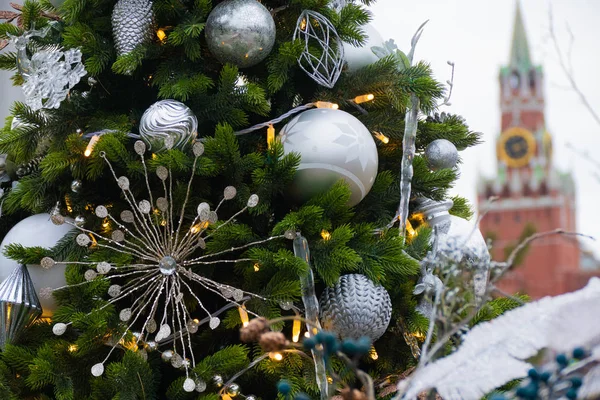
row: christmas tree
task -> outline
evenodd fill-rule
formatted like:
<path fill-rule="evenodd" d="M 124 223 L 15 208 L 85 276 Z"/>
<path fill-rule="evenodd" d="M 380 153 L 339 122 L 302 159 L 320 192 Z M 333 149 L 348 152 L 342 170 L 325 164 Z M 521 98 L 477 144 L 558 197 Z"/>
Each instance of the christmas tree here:
<path fill-rule="evenodd" d="M 0 53 L 0 67 L 15 71 L 13 82 L 23 87 L 27 102 L 16 103 L 0 135 L 0 153 L 7 154 L 1 226 L 6 255 L 16 262 L 2 264 L 3 276 L 18 278 L 31 299 L 4 297 L 0 387 L 2 398 L 110 399 L 329 398 L 339 392 L 346 398 L 393 397 L 395 384 L 417 365 L 422 346 L 443 337 L 439 355 L 451 352 L 460 339 L 452 323 L 432 325 L 439 285 L 449 288 L 467 270 L 476 281 L 441 309 L 462 320 L 475 307 L 469 326 L 489 320 L 520 303 L 506 298 L 489 301 L 485 288 L 489 258 L 483 239 L 452 259 L 459 239 L 479 234 L 465 221 L 473 215 L 465 199 L 447 195 L 458 175 L 458 152 L 477 144 L 480 138 L 459 116 L 439 112 L 449 101 L 451 87 L 436 80 L 428 64 L 412 59 L 423 26 L 403 52 L 391 41 L 378 40 L 368 7 L 372 0 L 350 1 L 308 0 L 194 0 L 83 0 L 27 1 L 0 24 L 0 38 L 14 43 L 17 51 Z M 440 266 L 428 258 L 434 242 L 436 252 L 447 252 L 454 263 L 443 282 L 432 273 Z M 15 310 L 35 320 L 42 307 L 44 316 L 29 324 L 15 320 Z M 445 245 L 436 240 L 444 229 Z"/>

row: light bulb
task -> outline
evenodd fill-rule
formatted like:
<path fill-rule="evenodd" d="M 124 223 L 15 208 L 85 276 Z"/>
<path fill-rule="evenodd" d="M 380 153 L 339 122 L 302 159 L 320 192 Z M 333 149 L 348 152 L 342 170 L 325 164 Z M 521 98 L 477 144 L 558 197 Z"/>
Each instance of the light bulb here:
<path fill-rule="evenodd" d="M 367 95 L 362 95 L 358 96 L 353 99 L 356 104 L 360 104 L 366 102 L 371 101 L 373 100 L 375 96 L 372 94 L 365 94 Z"/>
<path fill-rule="evenodd" d="M 245 328 L 249 323 L 249 317 L 244 304 L 240 307 L 238 307 L 238 310 L 242 324 Z"/>
<path fill-rule="evenodd" d="M 383 134 L 379 132 L 374 132 L 375 137 L 383 143 L 386 144 L 390 143 L 389 142 L 389 138 Z"/>
<path fill-rule="evenodd" d="M 301 321 L 298 319 L 294 319 L 296 320 L 293 320 L 292 341 L 296 344 L 299 340 L 301 328 Z"/>
<path fill-rule="evenodd" d="M 91 154 L 94 148 L 100 137 L 99 135 L 93 135 L 88 144 L 86 148 L 84 153 L 85 157 L 89 157 Z"/>
<path fill-rule="evenodd" d="M 275 127 L 274 129 L 273 125 L 269 125 L 269 126 L 267 130 L 267 140 L 268 148 L 270 149 L 275 139 Z"/>
<path fill-rule="evenodd" d="M 328 231 L 324 230 L 321 231 L 321 236 L 323 239 L 324 240 L 329 240 L 331 239 L 331 235 Z"/>
<path fill-rule="evenodd" d="M 334 103 L 322 101 L 317 101 L 315 104 L 317 108 L 324 108 L 335 109 L 335 110 L 339 109 L 339 105 Z"/>

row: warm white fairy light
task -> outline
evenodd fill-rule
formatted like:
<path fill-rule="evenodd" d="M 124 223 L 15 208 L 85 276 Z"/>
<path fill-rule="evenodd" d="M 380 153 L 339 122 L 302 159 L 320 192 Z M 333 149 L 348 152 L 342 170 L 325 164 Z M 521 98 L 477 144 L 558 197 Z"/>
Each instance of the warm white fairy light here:
<path fill-rule="evenodd" d="M 204 250 L 206 243 L 217 231 L 233 221 L 241 214 L 258 204 L 258 196 L 254 194 L 249 197 L 247 205 L 224 222 L 218 222 L 218 211 L 222 204 L 236 196 L 236 189 L 231 186 L 225 188 L 223 198 L 214 210 L 205 202 L 197 206 L 197 215 L 190 224 L 185 223 L 184 212 L 190 197 L 193 179 L 198 159 L 203 154 L 203 145 L 199 142 L 194 143 L 193 150 L 195 157 L 185 199 L 177 211 L 173 204 L 173 187 L 172 170 L 160 165 L 155 172 L 162 184 L 163 194 L 155 197 L 150 187 L 149 176 L 144 157 L 146 146 L 142 141 L 137 141 L 134 147 L 141 160 L 148 195 L 148 199 L 137 200 L 129 187 L 128 177 L 118 177 L 105 154 L 101 153 L 130 208 L 120 213 L 119 220 L 103 205 L 97 206 L 94 213 L 113 229 L 109 234 L 102 235 L 76 225 L 57 213 L 51 217 L 55 224 L 69 224 L 81 232 L 75 239 L 80 246 L 94 245 L 98 247 L 133 256 L 138 260 L 135 264 L 119 266 L 104 262 L 70 262 L 93 267 L 84 274 L 88 282 L 100 279 L 111 281 L 116 278 L 126 278 L 125 285 L 113 284 L 108 288 L 109 301 L 101 309 L 128 297 L 135 298 L 130 307 L 120 310 L 119 319 L 128 324 L 126 331 L 115 343 L 103 361 L 92 366 L 92 375 L 97 376 L 103 375 L 105 363 L 119 343 L 135 325 L 140 334 L 135 340 L 135 347 L 144 340 L 152 340 L 158 344 L 172 343 L 173 356 L 170 360 L 173 366 L 186 368 L 185 390 L 191 389 L 189 371 L 196 366 L 190 335 L 196 332 L 201 322 L 191 316 L 184 299 L 195 301 L 199 307 L 208 316 L 206 320 L 211 329 L 217 329 L 221 320 L 206 308 L 196 293 L 198 289 L 190 286 L 192 282 L 240 309 L 257 316 L 240 303 L 249 297 L 266 300 L 258 295 L 211 280 L 194 271 L 198 266 L 225 263 L 256 262 L 251 259 L 223 259 L 218 257 L 290 235 L 278 235 L 215 253 L 192 257 L 198 251 Z M 70 323 L 56 323 L 52 330 L 57 335 L 63 335 Z M 209 225 L 214 226 L 210 234 L 205 234 Z M 64 286 L 53 290 L 61 290 L 72 286 Z M 165 143 L 169 149 L 173 143 Z M 47 259 L 47 265 L 55 261 Z"/>

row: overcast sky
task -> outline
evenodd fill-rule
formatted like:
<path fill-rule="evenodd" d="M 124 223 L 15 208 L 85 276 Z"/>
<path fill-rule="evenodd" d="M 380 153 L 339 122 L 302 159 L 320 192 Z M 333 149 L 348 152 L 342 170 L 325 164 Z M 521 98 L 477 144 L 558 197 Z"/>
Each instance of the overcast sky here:
<path fill-rule="evenodd" d="M 408 51 L 413 32 L 425 19 L 429 21 L 418 45 L 415 59 L 429 60 L 438 79 L 444 81 L 448 80 L 450 71 L 446 61 L 451 60 L 456 63 L 454 91 L 449 111 L 464 116 L 471 129 L 482 132 L 485 143 L 462 153 L 464 163 L 461 168 L 462 176 L 454 191 L 475 202 L 477 175 L 481 173 L 491 176 L 496 170 L 495 139 L 500 129 L 498 72 L 500 66 L 508 62 L 516 0 L 421 0 L 417 1 L 379 0 L 371 8 L 374 15 L 374 23 L 384 39 L 393 38 L 401 49 Z M 600 114 L 600 0 L 521 0 L 522 11 L 534 63 L 543 65 L 546 79 L 546 117 L 547 129 L 553 135 L 555 153 L 553 162 L 560 170 L 573 172 L 577 187 L 578 231 L 597 237 L 599 242 L 586 241 L 586 245 L 600 255 L 600 178 L 594 178 L 595 171 L 600 177 L 600 171 L 565 146 L 568 142 L 588 152 L 600 163 L 600 128 L 581 104 L 574 92 L 567 89 L 567 82 L 560 68 L 549 37 L 549 6 L 553 9 L 555 30 L 566 46 L 569 37 L 566 28 L 567 22 L 575 38 L 572 54 L 572 62 L 576 80 Z"/>

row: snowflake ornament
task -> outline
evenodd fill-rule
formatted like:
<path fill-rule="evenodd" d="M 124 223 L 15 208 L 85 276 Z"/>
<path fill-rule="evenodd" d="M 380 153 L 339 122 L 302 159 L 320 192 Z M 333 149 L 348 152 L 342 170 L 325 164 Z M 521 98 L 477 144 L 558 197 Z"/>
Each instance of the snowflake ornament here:
<path fill-rule="evenodd" d="M 26 31 L 21 37 L 10 36 L 12 42 L 17 50 L 17 69 L 24 79 L 23 90 L 25 97 L 25 103 L 33 110 L 58 108 L 69 92 L 87 73 L 82 62 L 82 52 L 78 49 L 71 49 L 64 51 L 57 47 L 46 48 L 37 52 L 30 57 L 27 51 L 27 45 L 32 37 L 44 37 L 50 29 Z"/>
<path fill-rule="evenodd" d="M 105 154 L 100 152 L 130 208 L 121 212 L 119 216 L 111 214 L 109 208 L 103 205 L 96 206 L 95 213 L 97 217 L 111 222 L 116 228 L 108 235 L 102 235 L 77 225 L 58 213 L 52 214 L 52 221 L 56 224 L 69 224 L 80 232 L 75 241 L 85 247 L 91 244 L 99 248 L 133 256 L 137 261 L 129 265 L 116 265 L 108 261 L 96 262 L 67 262 L 71 264 L 87 265 L 91 267 L 84 275 L 87 282 L 107 281 L 112 282 L 106 293 L 110 299 L 102 308 L 126 298 L 134 298 L 133 303 L 120 310 L 119 319 L 128 325 L 122 336 L 113 341 L 113 346 L 102 362 L 95 364 L 91 371 L 94 376 L 102 375 L 105 363 L 118 345 L 133 328 L 140 334 L 134 334 L 136 343 L 144 343 L 149 351 L 168 344 L 162 356 L 175 367 L 186 369 L 185 390 L 191 389 L 190 371 L 196 365 L 190 336 L 199 330 L 200 325 L 207 323 L 210 329 L 215 329 L 220 325 L 219 313 L 234 306 L 241 307 L 242 302 L 250 298 L 266 299 L 256 294 L 212 280 L 197 273 L 198 266 L 256 261 L 248 258 L 224 259 L 225 255 L 278 239 L 294 237 L 289 232 L 213 253 L 204 252 L 207 243 L 216 232 L 234 221 L 239 215 L 258 205 L 259 200 L 256 194 L 251 195 L 243 208 L 224 221 L 219 221 L 218 212 L 223 203 L 234 198 L 238 193 L 232 185 L 224 189 L 223 197 L 214 210 L 208 203 L 202 202 L 196 208 L 196 214 L 191 223 L 186 223 L 185 212 L 188 204 L 197 163 L 204 150 L 202 143 L 196 142 L 193 146 L 194 160 L 191 176 L 188 181 L 185 199 L 179 209 L 173 203 L 173 181 L 171 169 L 165 166 L 158 166 L 154 174 L 163 186 L 162 194 L 154 194 L 150 188 L 150 178 L 144 158 L 146 147 L 145 142 L 137 141 L 134 146 L 136 152 L 140 157 L 146 185 L 148 198 L 137 200 L 130 188 L 130 180 L 124 176 L 118 177 Z M 211 313 L 196 294 L 198 286 L 222 298 L 228 304 L 217 312 Z M 202 322 L 193 318 L 186 305 L 186 301 L 196 303 L 207 316 Z M 62 335 L 72 322 L 55 324 L 53 330 L 56 335 Z M 44 265 L 54 265 L 54 260 L 44 259 Z M 72 286 L 64 286 L 53 290 L 62 290 Z M 172 143 L 165 143 L 166 148 L 172 148 Z M 257 315 L 248 309 L 248 314 Z"/>

